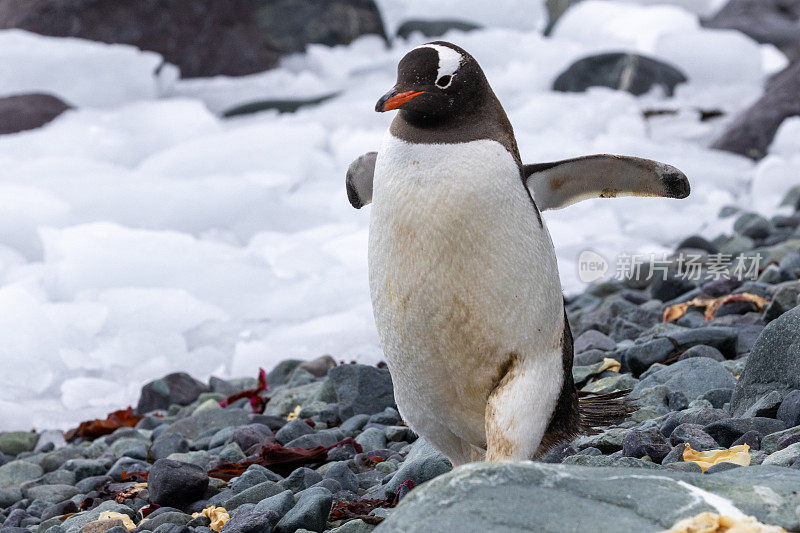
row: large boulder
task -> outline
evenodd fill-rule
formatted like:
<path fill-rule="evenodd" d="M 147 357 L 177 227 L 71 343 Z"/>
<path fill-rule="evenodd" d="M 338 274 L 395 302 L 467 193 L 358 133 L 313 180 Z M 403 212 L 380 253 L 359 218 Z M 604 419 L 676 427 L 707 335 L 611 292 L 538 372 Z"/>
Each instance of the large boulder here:
<path fill-rule="evenodd" d="M 761 43 L 769 43 L 775 45 L 796 59 L 800 58 L 800 0 L 730 0 L 724 7 L 713 16 L 703 22 L 704 27 L 723 29 L 734 29 L 742 32 Z"/>
<path fill-rule="evenodd" d="M 150 0 L 135 2 L 115 2 L 104 0 L 0 0 L 0 29 L 18 28 L 49 36 L 69 36 L 110 43 L 124 43 L 160 53 L 167 61 L 180 67 L 183 77 L 226 75 L 238 76 L 262 71 L 276 66 L 281 55 L 303 51 L 308 43 L 345 44 L 364 34 L 385 35 L 379 12 L 372 0 L 228 0 L 224 2 L 196 2 L 185 0 Z"/>
<path fill-rule="evenodd" d="M 16 95 L 0 98 L 0 134 L 9 134 L 41 127 L 54 119 L 70 107 L 52 94 L 28 94 Z"/>
<path fill-rule="evenodd" d="M 733 417 L 743 416 L 746 411 L 763 397 L 775 390 L 785 396 L 791 391 L 800 389 L 800 305 L 769 323 L 761 333 L 751 351 L 744 369 L 739 379 L 731 401 L 731 410 Z"/>
<path fill-rule="evenodd" d="M 198 398 L 201 393 L 209 391 L 207 386 L 186 373 L 182 372 L 170 374 L 162 378 L 149 382 L 142 388 L 136 411 L 142 414 L 155 410 L 169 408 L 170 404 L 188 405 Z"/>
<path fill-rule="evenodd" d="M 431 481 L 410 493 L 377 529 L 375 533 L 438 531 L 532 531 L 553 532 L 660 531 L 669 528 L 680 520 L 705 512 L 729 513 L 737 510 L 746 515 L 753 515 L 762 523 L 781 526 L 791 531 L 800 529 L 800 517 L 794 512 L 800 501 L 800 471 L 786 468 L 757 466 L 735 469 L 708 475 L 636 468 L 607 467 L 603 468 L 523 462 L 505 464 L 475 463 L 460 467 Z M 763 487 L 763 491 L 753 491 L 754 486 Z M 769 490 L 770 498 L 759 496 Z"/>
<path fill-rule="evenodd" d="M 564 72 L 557 77 L 553 84 L 553 90 L 565 92 L 582 92 L 590 87 L 601 86 L 629 92 L 635 95 L 640 95 L 648 92 L 655 86 L 659 87 L 668 95 L 672 95 L 676 86 L 687 81 L 687 77 L 675 67 L 664 62 L 638 54 L 613 52 L 584 57 L 575 62 Z"/>
<path fill-rule="evenodd" d="M 762 97 L 730 123 L 721 136 L 712 144 L 713 148 L 740 154 L 755 159 L 764 157 L 781 123 L 788 117 L 800 115 L 800 98 L 796 98 L 800 91 L 800 61 L 796 61 L 769 81 Z"/>

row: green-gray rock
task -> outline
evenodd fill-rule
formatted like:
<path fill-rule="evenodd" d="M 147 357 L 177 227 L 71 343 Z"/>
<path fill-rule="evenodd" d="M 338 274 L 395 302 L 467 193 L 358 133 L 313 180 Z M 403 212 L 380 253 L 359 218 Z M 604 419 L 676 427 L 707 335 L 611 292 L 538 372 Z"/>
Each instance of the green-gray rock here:
<path fill-rule="evenodd" d="M 790 390 L 800 389 L 800 326 L 800 305 L 769 323 L 758 336 L 732 396 L 731 403 L 732 416 L 740 417 L 762 397 L 774 390 L 786 395 Z"/>
<path fill-rule="evenodd" d="M 375 533 L 438 531 L 518 531 L 557 532 L 574 531 L 584 533 L 615 531 L 650 533 L 668 528 L 680 520 L 706 511 L 729 515 L 753 515 L 762 523 L 781 526 L 791 531 L 800 529 L 800 517 L 794 512 L 800 502 L 800 471 L 778 467 L 758 466 L 730 470 L 711 475 L 695 474 L 661 469 L 656 471 L 643 469 L 614 467 L 602 468 L 522 462 L 505 464 L 477 463 L 466 465 L 435 479 L 410 493 L 377 529 Z"/>
<path fill-rule="evenodd" d="M 23 452 L 31 451 L 35 448 L 40 436 L 38 433 L 24 432 L 10 432 L 8 433 L 0 434 L 0 452 L 9 455 L 15 456 Z"/>
<path fill-rule="evenodd" d="M 23 483 L 40 477 L 45 473 L 39 465 L 22 460 L 15 460 L 0 466 L 0 486 L 4 489 L 18 488 Z"/>

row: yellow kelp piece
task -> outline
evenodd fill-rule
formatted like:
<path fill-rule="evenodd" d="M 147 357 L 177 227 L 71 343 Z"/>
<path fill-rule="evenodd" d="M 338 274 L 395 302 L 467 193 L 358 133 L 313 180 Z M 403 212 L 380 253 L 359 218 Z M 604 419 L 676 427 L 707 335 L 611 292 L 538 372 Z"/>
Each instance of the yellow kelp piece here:
<path fill-rule="evenodd" d="M 722 516 L 710 512 L 706 512 L 680 521 L 671 528 L 663 533 L 789 533 L 780 526 L 765 525 L 757 521 L 754 517 L 748 516 L 736 519 L 726 516 Z"/>
<path fill-rule="evenodd" d="M 703 473 L 713 465 L 724 462 L 728 462 L 743 466 L 749 466 L 751 460 L 749 452 L 749 445 L 745 444 L 734 446 L 726 450 L 713 450 L 702 452 L 694 450 L 686 443 L 686 448 L 683 453 L 683 458 L 685 462 L 693 462 L 699 465 Z"/>
<path fill-rule="evenodd" d="M 137 527 L 128 515 L 121 513 L 108 511 L 104 511 L 99 515 L 98 520 L 121 520 L 124 527 L 128 530 L 132 530 Z"/>
<path fill-rule="evenodd" d="M 193 512 L 192 517 L 205 516 L 209 518 L 211 522 L 209 528 L 216 532 L 220 532 L 222 527 L 230 518 L 230 517 L 227 511 L 224 507 L 209 506 L 211 507 L 205 508 L 202 512 L 194 513 Z"/>

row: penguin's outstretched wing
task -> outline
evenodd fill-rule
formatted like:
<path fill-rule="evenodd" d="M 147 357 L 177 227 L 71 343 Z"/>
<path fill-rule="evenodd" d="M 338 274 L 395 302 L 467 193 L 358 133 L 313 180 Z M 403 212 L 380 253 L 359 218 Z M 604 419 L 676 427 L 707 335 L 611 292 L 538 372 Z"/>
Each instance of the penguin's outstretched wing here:
<path fill-rule="evenodd" d="M 369 152 L 358 157 L 349 167 L 346 176 L 346 187 L 348 199 L 353 207 L 358 209 L 370 203 L 372 199 L 374 170 L 377 156 L 377 152 Z"/>
<path fill-rule="evenodd" d="M 547 163 L 523 165 L 523 173 L 525 182 L 540 210 L 559 209 L 588 198 L 611 198 L 619 196 L 639 196 L 685 198 L 690 194 L 690 186 L 687 177 L 675 167 L 648 159 L 611 155 L 593 155 Z"/>

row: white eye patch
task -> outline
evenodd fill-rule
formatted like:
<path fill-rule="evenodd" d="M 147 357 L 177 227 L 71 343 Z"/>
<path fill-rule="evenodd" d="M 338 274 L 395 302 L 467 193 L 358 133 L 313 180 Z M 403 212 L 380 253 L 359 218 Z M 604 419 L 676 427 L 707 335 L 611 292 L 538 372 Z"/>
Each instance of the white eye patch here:
<path fill-rule="evenodd" d="M 436 85 L 443 89 L 449 87 L 452 82 L 453 76 L 460 66 L 464 58 L 459 52 L 447 46 L 432 44 L 425 44 L 416 48 L 432 48 L 437 52 L 439 60 L 438 63 Z"/>

